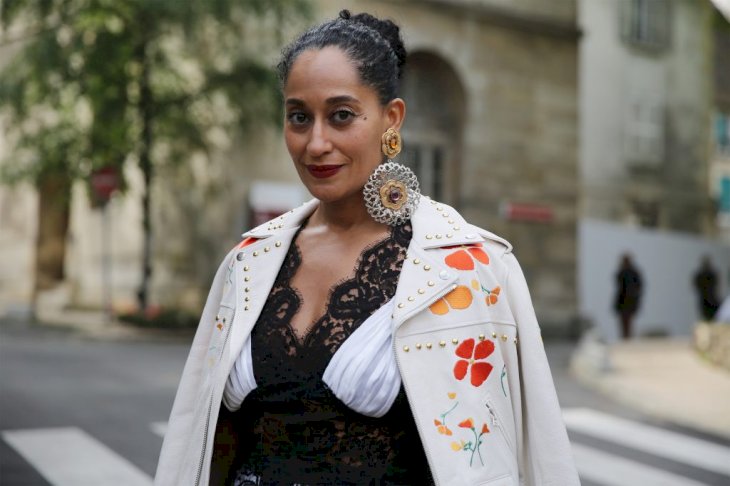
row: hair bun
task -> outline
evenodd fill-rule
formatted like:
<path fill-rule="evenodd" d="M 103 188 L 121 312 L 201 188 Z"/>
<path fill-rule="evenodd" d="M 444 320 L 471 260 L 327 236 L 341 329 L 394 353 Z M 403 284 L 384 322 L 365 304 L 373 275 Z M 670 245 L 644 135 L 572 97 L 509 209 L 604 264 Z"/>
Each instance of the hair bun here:
<path fill-rule="evenodd" d="M 367 13 L 360 13 L 352 16 L 348 9 L 340 11 L 340 18 L 347 19 L 364 25 L 378 32 L 389 44 L 398 59 L 398 77 L 401 78 L 406 59 L 406 51 L 403 40 L 401 36 L 399 26 L 389 19 L 381 20 Z"/>

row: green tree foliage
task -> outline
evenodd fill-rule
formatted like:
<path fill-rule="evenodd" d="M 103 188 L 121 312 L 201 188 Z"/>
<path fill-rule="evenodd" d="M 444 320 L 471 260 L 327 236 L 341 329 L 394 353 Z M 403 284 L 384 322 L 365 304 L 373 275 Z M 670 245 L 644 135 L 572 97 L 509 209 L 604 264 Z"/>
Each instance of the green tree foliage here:
<path fill-rule="evenodd" d="M 271 52 L 286 24 L 308 14 L 306 0 L 1 0 L 0 15 L 4 33 L 2 44 L 5 49 L 17 48 L 18 53 L 0 75 L 0 103 L 12 152 L 0 167 L 4 181 L 31 180 L 41 188 L 44 178 L 65 176 L 70 180 L 87 179 L 94 169 L 137 161 L 145 177 L 146 189 L 143 201 L 145 234 L 144 281 L 140 289 L 140 305 L 147 305 L 147 283 L 150 273 L 150 187 L 156 166 L 185 161 L 192 153 L 210 150 L 216 128 L 227 130 L 280 119 L 280 104 L 276 80 L 271 66 L 262 59 L 261 52 Z"/>

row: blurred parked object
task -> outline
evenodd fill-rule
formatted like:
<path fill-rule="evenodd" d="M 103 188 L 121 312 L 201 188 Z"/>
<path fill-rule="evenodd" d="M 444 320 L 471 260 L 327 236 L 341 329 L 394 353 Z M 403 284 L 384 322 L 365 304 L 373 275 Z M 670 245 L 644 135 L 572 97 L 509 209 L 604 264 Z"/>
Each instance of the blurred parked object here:
<path fill-rule="evenodd" d="M 705 255 L 702 259 L 701 265 L 697 272 L 694 274 L 693 283 L 697 293 L 699 307 L 702 318 L 706 321 L 711 321 L 719 305 L 719 300 L 717 295 L 718 279 L 718 275 L 711 262 L 709 256 Z"/>
<path fill-rule="evenodd" d="M 700 322 L 695 325 L 694 332 L 694 346 L 702 356 L 715 365 L 720 366 L 730 371 L 730 326 L 704 322 Z"/>
<path fill-rule="evenodd" d="M 629 339 L 632 335 L 632 327 L 633 319 L 640 306 L 642 291 L 642 279 L 640 274 L 633 262 L 630 255 L 627 253 L 622 256 L 621 264 L 616 276 L 617 291 L 615 301 L 614 308 L 619 315 L 621 326 L 621 330 L 623 339 Z"/>
<path fill-rule="evenodd" d="M 246 226 L 252 228 L 262 224 L 286 212 L 295 207 L 300 205 L 311 198 L 304 187 L 300 184 L 271 181 L 254 181 L 251 185 L 249 193 L 249 222 Z"/>

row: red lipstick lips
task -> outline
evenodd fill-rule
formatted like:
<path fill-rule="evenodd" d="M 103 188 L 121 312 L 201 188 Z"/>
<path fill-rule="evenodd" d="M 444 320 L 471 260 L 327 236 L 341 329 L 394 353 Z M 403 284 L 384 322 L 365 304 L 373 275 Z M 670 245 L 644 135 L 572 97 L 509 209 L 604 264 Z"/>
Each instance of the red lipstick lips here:
<path fill-rule="evenodd" d="M 330 177 L 334 175 L 341 169 L 342 165 L 308 165 L 307 169 L 314 177 L 319 178 L 326 178 Z"/>

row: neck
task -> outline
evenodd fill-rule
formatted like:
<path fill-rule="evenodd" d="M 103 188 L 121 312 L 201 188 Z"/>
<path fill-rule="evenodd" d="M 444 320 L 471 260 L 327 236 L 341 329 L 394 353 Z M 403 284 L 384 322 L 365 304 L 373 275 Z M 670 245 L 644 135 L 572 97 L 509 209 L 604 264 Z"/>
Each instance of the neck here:
<path fill-rule="evenodd" d="M 325 226 L 332 230 L 341 231 L 347 231 L 355 228 L 364 229 L 381 230 L 385 228 L 385 225 L 375 222 L 367 211 L 364 201 L 360 194 L 356 194 L 358 196 L 339 201 L 331 202 L 321 202 L 310 218 L 309 226 Z"/>

